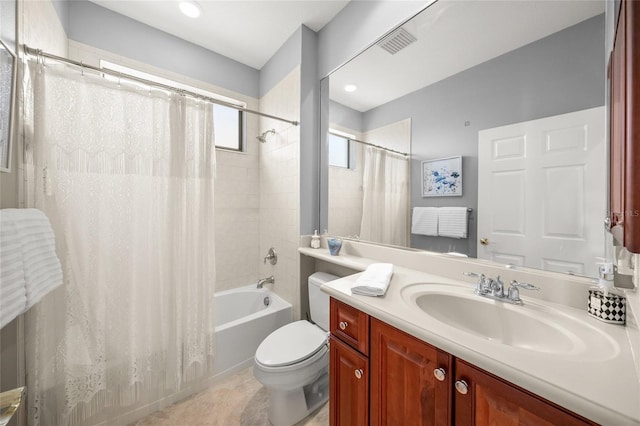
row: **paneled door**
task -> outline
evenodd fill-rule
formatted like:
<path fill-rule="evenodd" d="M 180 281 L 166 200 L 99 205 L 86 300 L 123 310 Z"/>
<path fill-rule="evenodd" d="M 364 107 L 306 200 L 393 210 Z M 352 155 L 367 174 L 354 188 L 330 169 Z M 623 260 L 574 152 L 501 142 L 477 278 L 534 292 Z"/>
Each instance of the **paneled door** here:
<path fill-rule="evenodd" d="M 571 113 L 479 131 L 478 200 L 478 258 L 491 260 L 496 262 L 592 276 L 597 276 L 597 262 L 603 251 L 604 243 L 603 221 L 607 214 L 606 183 L 605 107 L 599 107 Z"/>

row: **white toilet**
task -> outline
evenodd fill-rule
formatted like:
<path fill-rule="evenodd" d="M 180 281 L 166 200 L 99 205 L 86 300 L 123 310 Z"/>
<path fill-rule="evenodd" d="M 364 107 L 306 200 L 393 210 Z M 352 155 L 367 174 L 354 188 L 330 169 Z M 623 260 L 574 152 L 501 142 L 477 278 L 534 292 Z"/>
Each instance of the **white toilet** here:
<path fill-rule="evenodd" d="M 308 278 L 309 301 L 311 318 L 315 324 L 304 320 L 293 322 L 276 330 L 266 337 L 257 349 L 254 360 L 254 376 L 267 388 L 269 399 L 269 419 L 274 426 L 290 426 L 300 421 L 327 400 L 329 395 L 329 377 L 328 373 L 329 359 L 328 339 L 329 317 L 329 296 L 319 290 L 322 284 L 340 278 L 327 273 L 317 272 Z"/>

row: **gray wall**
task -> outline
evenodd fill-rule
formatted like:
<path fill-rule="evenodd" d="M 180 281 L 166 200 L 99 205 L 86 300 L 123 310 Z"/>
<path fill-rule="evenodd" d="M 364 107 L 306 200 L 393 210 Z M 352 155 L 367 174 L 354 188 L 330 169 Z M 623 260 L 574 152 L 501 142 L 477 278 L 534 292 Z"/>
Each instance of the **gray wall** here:
<path fill-rule="evenodd" d="M 64 29 L 67 34 L 69 33 L 69 10 L 70 0 L 51 0 L 51 4 L 52 3 L 55 10 Z M 78 1 L 74 0 L 72 1 Z"/>
<path fill-rule="evenodd" d="M 300 235 L 310 234 L 319 227 L 319 164 L 318 160 L 320 153 L 319 135 L 320 131 L 319 123 L 320 105 L 320 83 L 317 73 L 317 50 L 318 46 L 317 33 L 302 25 L 301 54 L 301 85 L 300 146 Z"/>
<path fill-rule="evenodd" d="M 359 132 L 363 131 L 363 113 L 334 101 L 330 101 L 329 105 L 330 113 L 330 126 L 335 124 Z"/>
<path fill-rule="evenodd" d="M 178 73 L 256 98 L 259 98 L 259 71 L 214 52 L 89 2 L 90 1 L 69 1 L 69 18 L 67 34 L 70 39 Z"/>
<path fill-rule="evenodd" d="M 605 19 L 603 14 L 503 55 L 364 113 L 364 130 L 373 129 L 408 117 L 412 117 L 412 184 L 411 197 L 413 206 L 465 206 L 474 208 L 470 223 L 469 239 L 460 240 L 412 235 L 412 247 L 440 251 L 456 251 L 476 256 L 477 166 L 477 136 L 479 130 L 605 105 Z M 421 198 L 420 160 L 463 155 L 463 197 Z"/>
<path fill-rule="evenodd" d="M 307 27 L 301 27 L 293 33 L 270 59 L 265 64 L 259 72 L 259 97 L 263 96 L 267 93 L 292 71 L 296 67 L 301 64 L 302 56 L 302 29 Z"/>

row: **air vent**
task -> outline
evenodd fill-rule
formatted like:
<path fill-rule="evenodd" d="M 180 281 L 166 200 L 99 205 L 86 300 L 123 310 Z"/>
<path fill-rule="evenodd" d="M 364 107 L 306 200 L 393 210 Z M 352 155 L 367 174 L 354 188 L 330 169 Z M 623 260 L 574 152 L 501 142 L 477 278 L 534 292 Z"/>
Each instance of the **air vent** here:
<path fill-rule="evenodd" d="M 407 31 L 402 27 L 401 27 L 388 35 L 378 42 L 377 45 L 391 54 L 394 55 L 409 45 L 417 41 L 417 38 Z"/>

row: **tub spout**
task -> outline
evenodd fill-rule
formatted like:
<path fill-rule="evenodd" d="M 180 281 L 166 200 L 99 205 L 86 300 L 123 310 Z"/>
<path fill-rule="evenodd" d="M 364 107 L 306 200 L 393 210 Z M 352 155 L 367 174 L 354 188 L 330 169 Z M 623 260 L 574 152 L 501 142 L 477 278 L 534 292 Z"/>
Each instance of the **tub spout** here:
<path fill-rule="evenodd" d="M 276 281 L 275 280 L 274 276 L 269 276 L 271 277 L 260 279 L 258 280 L 257 284 L 257 288 L 263 288 L 263 285 L 266 284 L 272 284 Z"/>

